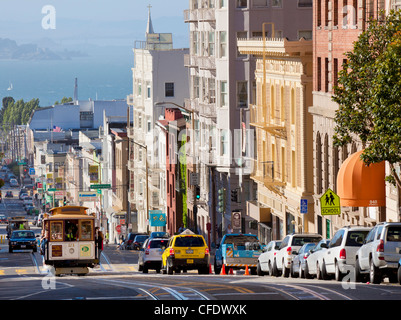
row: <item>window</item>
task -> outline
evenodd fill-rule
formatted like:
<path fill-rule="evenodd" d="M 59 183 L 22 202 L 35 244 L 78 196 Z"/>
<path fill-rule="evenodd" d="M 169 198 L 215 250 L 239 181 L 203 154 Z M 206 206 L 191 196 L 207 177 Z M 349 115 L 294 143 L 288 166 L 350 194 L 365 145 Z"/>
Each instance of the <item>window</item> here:
<path fill-rule="evenodd" d="M 291 151 L 291 155 L 292 159 L 291 164 L 291 185 L 294 189 L 296 186 L 296 155 L 295 151 Z"/>
<path fill-rule="evenodd" d="M 193 79 L 193 98 L 199 98 L 200 90 L 200 81 L 198 76 L 194 76 Z"/>
<path fill-rule="evenodd" d="M 253 0 L 253 7 L 268 7 L 268 1 L 270 0 Z"/>
<path fill-rule="evenodd" d="M 93 240 L 93 225 L 91 220 L 82 220 L 84 221 L 80 221 L 80 240 Z"/>
<path fill-rule="evenodd" d="M 300 30 L 302 31 L 298 31 L 298 39 L 304 38 L 306 40 L 312 40 L 312 30 Z"/>
<path fill-rule="evenodd" d="M 191 33 L 192 37 L 192 53 L 193 55 L 197 55 L 198 53 L 198 34 L 197 32 L 193 32 Z"/>
<path fill-rule="evenodd" d="M 237 0 L 237 8 L 246 8 L 247 6 L 247 0 Z"/>
<path fill-rule="evenodd" d="M 239 81 L 241 82 L 237 82 L 237 107 L 240 108 L 247 108 L 248 106 L 248 90 L 247 81 Z"/>
<path fill-rule="evenodd" d="M 317 1 L 317 27 L 321 27 L 321 16 L 322 14 L 321 1 Z"/>
<path fill-rule="evenodd" d="M 322 74 L 321 61 L 321 57 L 318 57 L 317 60 L 317 91 L 321 91 L 322 87 Z"/>
<path fill-rule="evenodd" d="M 282 123 L 285 122 L 285 111 L 284 94 L 284 87 L 281 86 L 280 91 L 280 118 Z"/>
<path fill-rule="evenodd" d="M 229 0 L 219 0 L 220 8 L 227 8 L 227 4 Z"/>
<path fill-rule="evenodd" d="M 220 107 L 224 107 L 228 105 L 228 86 L 227 81 L 221 81 L 220 84 Z"/>
<path fill-rule="evenodd" d="M 220 34 L 220 58 L 225 57 L 227 57 L 227 35 L 226 31 L 222 31 L 218 34 Z"/>
<path fill-rule="evenodd" d="M 291 124 L 294 125 L 295 125 L 296 111 L 296 102 L 295 93 L 295 89 L 292 88 L 291 91 L 291 105 L 290 103 L 291 111 Z"/>
<path fill-rule="evenodd" d="M 63 239 L 62 234 L 63 236 L 63 223 L 61 222 L 51 222 L 50 225 L 50 240 L 53 241 L 62 241 Z"/>
<path fill-rule="evenodd" d="M 247 39 L 247 33 L 246 31 L 244 32 L 237 32 L 237 39 Z M 239 50 L 237 48 L 237 58 L 246 58 L 247 56 L 247 54 L 241 54 Z"/>
<path fill-rule="evenodd" d="M 325 92 L 329 92 L 329 62 L 328 58 L 325 58 Z"/>
<path fill-rule="evenodd" d="M 208 51 L 209 56 L 214 56 L 215 54 L 215 33 L 212 31 L 210 31 L 208 35 Z"/>
<path fill-rule="evenodd" d="M 275 117 L 275 89 L 274 85 L 271 85 L 270 92 L 270 121 L 273 122 Z"/>
<path fill-rule="evenodd" d="M 313 1 L 311 0 L 298 0 L 298 7 L 312 7 Z"/>
<path fill-rule="evenodd" d="M 174 97 L 174 83 L 170 82 L 166 83 L 165 84 L 165 97 Z"/>
<path fill-rule="evenodd" d="M 282 0 L 272 0 L 272 7 L 281 8 L 282 6 Z"/>

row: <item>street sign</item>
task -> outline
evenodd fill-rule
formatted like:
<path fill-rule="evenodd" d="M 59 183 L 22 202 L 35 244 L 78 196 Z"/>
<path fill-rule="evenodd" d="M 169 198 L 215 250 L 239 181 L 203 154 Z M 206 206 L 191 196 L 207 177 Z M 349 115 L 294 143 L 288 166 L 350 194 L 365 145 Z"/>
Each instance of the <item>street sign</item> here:
<path fill-rule="evenodd" d="M 114 228 L 116 228 L 117 233 L 121 233 L 121 225 L 118 225 Z"/>
<path fill-rule="evenodd" d="M 29 175 L 32 175 L 30 176 L 35 175 L 35 169 L 31 167 L 29 169 Z"/>
<path fill-rule="evenodd" d="M 190 172 L 190 185 L 193 186 L 198 186 L 199 184 L 199 174 L 197 173 L 192 172 L 191 174 Z"/>
<path fill-rule="evenodd" d="M 341 213 L 340 201 L 340 197 L 336 194 L 330 189 L 328 189 L 320 198 L 321 215 L 323 216 L 328 215 L 340 215 Z"/>
<path fill-rule="evenodd" d="M 97 201 L 97 192 L 79 192 L 79 201 L 84 201 L 82 202 L 89 201 Z"/>
<path fill-rule="evenodd" d="M 162 227 L 166 226 L 166 215 L 164 212 L 163 214 L 161 210 L 149 210 L 149 223 L 151 227 Z"/>
<path fill-rule="evenodd" d="M 58 190 L 57 188 L 50 188 L 46 191 L 50 192 L 54 192 Z"/>
<path fill-rule="evenodd" d="M 308 212 L 308 200 L 306 199 L 301 199 L 300 202 L 300 213 L 303 214 L 307 214 Z"/>
<path fill-rule="evenodd" d="M 111 188 L 111 184 L 91 184 L 90 187 L 90 189 L 109 189 Z"/>

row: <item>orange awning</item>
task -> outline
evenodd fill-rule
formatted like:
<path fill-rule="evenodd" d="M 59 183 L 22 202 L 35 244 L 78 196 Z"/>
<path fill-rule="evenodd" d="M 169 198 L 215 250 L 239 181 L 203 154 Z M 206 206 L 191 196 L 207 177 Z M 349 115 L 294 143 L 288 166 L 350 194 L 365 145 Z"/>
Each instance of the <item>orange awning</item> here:
<path fill-rule="evenodd" d="M 385 162 L 376 163 L 368 166 L 364 164 L 360 157 L 363 152 L 363 149 L 351 155 L 345 160 L 340 169 L 337 176 L 337 193 L 340 198 L 340 206 L 361 207 L 376 207 L 385 206 Z"/>

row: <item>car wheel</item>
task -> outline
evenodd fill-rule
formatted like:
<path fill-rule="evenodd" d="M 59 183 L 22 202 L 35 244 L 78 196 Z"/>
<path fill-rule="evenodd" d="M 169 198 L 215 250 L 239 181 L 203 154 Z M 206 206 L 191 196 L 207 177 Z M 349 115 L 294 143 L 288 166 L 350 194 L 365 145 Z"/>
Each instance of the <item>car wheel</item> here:
<path fill-rule="evenodd" d="M 174 270 L 173 269 L 172 265 L 171 267 L 171 262 L 167 261 L 167 263 L 166 267 L 167 273 L 168 275 L 172 275 Z"/>
<path fill-rule="evenodd" d="M 359 259 L 357 258 L 356 257 L 355 264 L 355 281 L 358 282 L 363 282 L 364 278 L 364 276 L 361 272 L 359 263 Z"/>
<path fill-rule="evenodd" d="M 323 261 L 322 268 L 322 279 L 325 280 L 329 280 L 330 278 L 330 276 L 328 275 L 325 263 L 325 261 Z"/>
<path fill-rule="evenodd" d="M 317 263 L 316 266 L 316 273 L 317 279 L 322 280 L 322 275 L 319 265 L 318 261 Z"/>
<path fill-rule="evenodd" d="M 291 263 L 290 274 L 292 278 L 297 278 L 299 274 L 299 272 L 295 273 L 297 272 L 294 272 L 294 265 L 295 264 Z"/>
<path fill-rule="evenodd" d="M 138 271 L 142 271 L 143 270 L 143 266 L 141 264 L 140 265 L 138 261 Z"/>
<path fill-rule="evenodd" d="M 282 267 L 282 273 L 283 277 L 287 277 L 285 278 L 289 277 L 290 271 L 290 269 L 285 267 L 284 261 L 283 260 Z"/>
<path fill-rule="evenodd" d="M 299 278 L 304 278 L 304 271 L 302 269 L 301 263 L 299 263 Z"/>
<path fill-rule="evenodd" d="M 280 276 L 280 271 L 278 270 L 276 260 L 274 260 L 273 265 L 273 273 L 272 275 L 276 277 Z"/>
<path fill-rule="evenodd" d="M 257 269 L 257 275 L 260 276 L 264 276 L 264 273 L 261 269 L 260 263 L 258 260 Z"/>
<path fill-rule="evenodd" d="M 143 271 L 142 269 L 143 273 L 148 273 L 148 268 L 145 266 L 143 266 Z"/>
<path fill-rule="evenodd" d="M 397 278 L 398 282 L 401 286 L 401 266 L 398 267 Z"/>
<path fill-rule="evenodd" d="M 304 274 L 305 279 L 311 279 L 313 278 L 311 274 L 310 275 L 308 265 L 309 264 L 305 263 L 305 267 Z"/>
<path fill-rule="evenodd" d="M 268 274 L 271 276 L 273 276 L 273 270 L 270 260 L 268 263 Z"/>
<path fill-rule="evenodd" d="M 338 264 L 336 261 L 335 266 L 335 280 L 338 281 L 342 281 L 344 275 L 341 272 Z"/>
<path fill-rule="evenodd" d="M 219 275 L 221 271 L 221 267 L 217 266 L 216 260 L 214 263 L 214 271 L 216 275 Z"/>
<path fill-rule="evenodd" d="M 369 274 L 370 278 L 370 282 L 374 284 L 380 284 L 381 280 L 381 276 L 379 268 L 377 268 L 374 264 L 373 259 L 371 259 L 370 264 L 370 270 Z"/>

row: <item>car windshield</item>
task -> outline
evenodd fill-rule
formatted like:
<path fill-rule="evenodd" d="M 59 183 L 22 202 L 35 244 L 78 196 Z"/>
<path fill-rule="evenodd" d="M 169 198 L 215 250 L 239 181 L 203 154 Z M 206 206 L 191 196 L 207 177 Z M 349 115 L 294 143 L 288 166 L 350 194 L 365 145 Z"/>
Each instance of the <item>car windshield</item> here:
<path fill-rule="evenodd" d="M 321 239 L 321 237 L 310 237 L 303 236 L 299 237 L 294 237 L 292 243 L 293 246 L 302 246 L 306 243 L 310 242 L 314 243 L 318 243 Z"/>
<path fill-rule="evenodd" d="M 362 246 L 363 243 L 366 237 L 369 232 L 369 230 L 364 231 L 364 230 L 360 231 L 352 231 L 348 232 L 348 234 L 345 246 L 349 246 L 358 247 Z"/>
<path fill-rule="evenodd" d="M 19 232 L 14 232 L 12 236 L 12 238 L 34 238 L 35 236 L 33 232 L 29 231 L 17 231 Z"/>
<path fill-rule="evenodd" d="M 138 241 L 142 242 L 146 240 L 148 237 L 149 236 L 144 235 L 142 236 L 137 236 L 135 237 L 135 241 L 137 241 L 138 243 Z"/>
<path fill-rule="evenodd" d="M 228 235 L 230 236 L 226 236 L 224 243 L 225 244 L 231 244 L 239 246 L 245 246 L 245 243 L 250 242 L 255 242 L 259 243 L 259 241 L 257 237 L 256 236 L 246 235 Z"/>
<path fill-rule="evenodd" d="M 401 242 L 401 226 L 391 226 L 388 228 L 387 235 L 387 241 L 390 241 Z"/>
<path fill-rule="evenodd" d="M 182 237 L 177 237 L 175 241 L 175 246 L 178 247 L 201 247 L 205 245 L 205 244 L 202 237 L 197 236 L 186 236 Z"/>
<path fill-rule="evenodd" d="M 161 248 L 162 246 L 167 247 L 168 241 L 168 239 L 164 240 L 154 240 L 150 241 L 149 248 Z"/>

